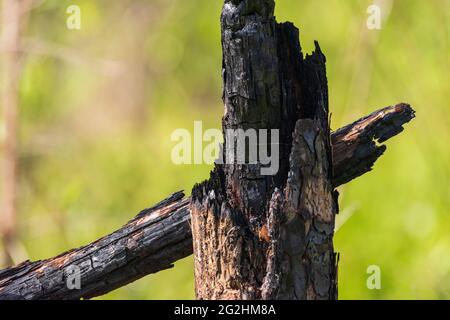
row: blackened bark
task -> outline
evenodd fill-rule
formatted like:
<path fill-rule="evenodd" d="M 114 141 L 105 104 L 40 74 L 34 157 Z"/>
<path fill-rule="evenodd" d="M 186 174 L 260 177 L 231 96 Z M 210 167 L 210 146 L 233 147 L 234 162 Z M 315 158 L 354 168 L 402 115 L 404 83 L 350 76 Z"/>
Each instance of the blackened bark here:
<path fill-rule="evenodd" d="M 50 259 L 33 262 L 25 262 L 18 266 L 0 271 L 0 300 L 7 299 L 76 299 L 96 297 L 111 291 L 147 275 L 173 266 L 176 261 L 192 254 L 192 240 L 189 207 L 190 199 L 184 199 L 182 193 L 177 193 L 150 209 L 143 210 L 139 215 L 139 219 L 134 219 L 117 231 L 84 247 L 72 250 Z M 342 181 L 351 180 L 367 172 L 380 155 L 379 148 L 385 149 L 384 145 L 376 147 L 375 139 L 383 136 L 385 140 L 402 131 L 402 126 L 414 117 L 414 111 L 407 104 L 397 104 L 377 111 L 341 129 L 332 134 L 334 171 L 333 184 L 336 188 Z M 270 254 L 268 259 L 265 278 L 263 282 L 262 298 L 270 298 L 276 293 L 278 268 L 277 255 Z M 269 210 L 267 225 L 270 239 L 277 239 L 279 236 L 281 193 L 274 193 Z M 64 270 L 73 265 L 87 265 L 84 261 L 101 261 L 100 268 L 94 265 L 82 269 L 81 290 L 70 290 L 66 285 Z M 272 241 L 268 248 L 273 252 L 279 252 L 280 242 Z M 98 260 L 97 255 L 105 256 L 102 252 L 109 252 L 109 258 Z M 136 243 L 137 246 L 127 247 L 127 243 Z M 261 238 L 267 238 L 262 231 Z M 124 260 L 116 258 L 124 255 Z"/>
<path fill-rule="evenodd" d="M 224 99 L 226 110 L 223 122 L 224 129 L 278 129 L 280 133 L 280 167 L 276 175 L 262 176 L 259 165 L 241 165 L 217 166 L 208 181 L 196 186 L 191 199 L 183 199 L 183 193 L 176 193 L 153 208 L 145 210 L 121 229 L 84 247 L 67 252 L 48 260 L 24 263 L 16 267 L 0 271 L 0 299 L 70 299 L 91 298 L 108 292 L 149 274 L 171 267 L 174 262 L 192 253 L 191 232 L 189 224 L 189 202 L 192 209 L 195 252 L 197 297 L 201 299 L 221 298 L 286 299 L 335 299 L 337 295 L 337 260 L 333 248 L 334 217 L 337 212 L 337 194 L 333 188 L 366 173 L 385 150 L 385 146 L 376 145 L 403 131 L 402 125 L 414 118 L 414 111 L 406 104 L 384 108 L 332 134 L 333 150 L 330 144 L 330 130 L 328 124 L 328 97 L 324 57 L 317 43 L 313 55 L 303 58 L 298 37 L 298 31 L 291 23 L 277 24 L 273 16 L 274 0 L 226 0 L 222 16 L 222 42 L 224 53 Z M 72 266 L 80 267 L 83 288 L 71 291 L 66 285 L 66 270 Z"/>
<path fill-rule="evenodd" d="M 84 247 L 71 250 L 51 259 L 32 262 L 27 261 L 17 266 L 0 271 L 0 300 L 9 299 L 76 299 L 97 297 L 152 273 L 172 267 L 175 262 L 192 254 L 192 237 L 190 224 L 189 199 L 184 199 L 182 193 L 176 193 L 153 208 L 144 210 L 134 219 L 120 229 Z M 414 117 L 414 111 L 408 104 L 399 104 L 381 109 L 334 132 L 331 136 L 333 151 L 333 186 L 336 187 L 371 170 L 373 164 L 386 149 L 385 145 L 376 145 L 403 131 L 403 125 Z M 280 251 L 280 241 L 269 241 L 266 273 L 261 290 L 262 298 L 271 298 L 277 293 L 279 282 L 277 278 L 280 271 L 277 261 L 279 255 L 271 254 Z M 262 228 L 258 235 L 261 239 L 279 239 L 282 195 L 279 190 L 273 194 L 270 204 L 266 228 Z M 73 265 L 80 266 L 82 271 L 81 290 L 70 290 L 66 285 L 65 270 Z M 88 261 L 96 261 L 91 266 Z M 126 244 L 135 244 L 130 247 Z"/>
<path fill-rule="evenodd" d="M 277 24 L 273 15 L 274 1 L 225 1 L 221 19 L 223 56 L 223 68 L 225 115 L 223 119 L 224 135 L 230 129 L 279 129 L 280 156 L 279 171 L 273 176 L 262 175 L 260 164 L 242 164 L 235 161 L 231 164 L 217 165 L 209 180 L 194 187 L 191 202 L 191 213 L 194 247 L 197 299 L 253 299 L 272 298 L 295 299 L 333 299 L 337 298 L 336 277 L 336 255 L 333 249 L 334 220 L 338 210 L 337 195 L 332 186 L 332 165 L 328 108 L 328 92 L 324 57 L 316 41 L 316 49 L 311 56 L 303 57 L 298 39 L 298 30 L 291 24 Z M 225 138 L 224 159 L 231 152 Z M 259 140 L 258 148 L 267 147 Z"/>
<path fill-rule="evenodd" d="M 46 299 L 71 299 L 90 298 L 101 295 L 132 282 L 146 275 L 172 267 L 174 262 L 192 253 L 192 240 L 190 232 L 188 200 L 183 198 L 184 194 L 180 192 L 173 195 L 152 208 L 144 210 L 134 219 L 121 229 L 84 247 L 72 250 L 54 258 L 42 261 L 26 262 L 16 267 L 0 271 L 0 300 L 13 299 L 41 300 Z M 68 276 L 72 274 L 72 270 L 80 270 L 81 289 L 72 289 L 67 285 Z"/>

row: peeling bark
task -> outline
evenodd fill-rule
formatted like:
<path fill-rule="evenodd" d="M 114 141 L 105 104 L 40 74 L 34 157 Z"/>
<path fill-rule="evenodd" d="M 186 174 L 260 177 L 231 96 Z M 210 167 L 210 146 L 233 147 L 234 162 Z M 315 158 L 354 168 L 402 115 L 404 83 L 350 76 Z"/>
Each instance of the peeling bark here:
<path fill-rule="evenodd" d="M 274 15 L 274 2 L 270 0 L 259 1 L 251 0 L 225 0 L 221 18 L 223 58 L 223 74 L 225 114 L 222 121 L 225 140 L 222 159 L 235 150 L 227 144 L 229 137 L 225 134 L 231 129 L 247 130 L 252 129 L 279 130 L 280 160 L 279 172 L 272 176 L 264 176 L 260 170 L 263 165 L 237 162 L 216 165 L 208 180 L 195 186 L 192 191 L 191 212 L 195 265 L 196 297 L 202 299 L 337 299 L 337 256 L 333 248 L 335 216 L 338 212 L 338 193 L 333 187 L 371 169 L 374 162 L 385 150 L 376 144 L 402 131 L 401 121 L 414 117 L 414 112 L 405 104 L 386 109 L 361 120 L 337 133 L 342 140 L 336 141 L 336 151 L 332 150 L 328 108 L 328 93 L 325 58 L 317 42 L 313 53 L 304 57 L 301 50 L 298 30 L 290 23 L 277 24 Z M 333 184 L 333 154 L 337 152 L 336 158 L 345 173 Z M 377 121 L 385 116 L 389 125 Z M 258 150 L 267 146 L 258 141 Z M 357 163 L 350 163 L 353 157 L 358 159 Z M 342 153 L 344 147 L 349 154 Z"/>
<path fill-rule="evenodd" d="M 336 299 L 336 261 L 333 249 L 334 218 L 338 210 L 336 193 L 332 185 L 332 165 L 328 108 L 328 92 L 324 57 L 317 42 L 313 54 L 303 58 L 298 37 L 298 30 L 290 23 L 278 24 L 273 15 L 274 1 L 245 1 L 225 1 L 221 19 L 222 31 L 224 98 L 226 111 L 223 121 L 224 134 L 228 129 L 278 129 L 280 133 L 280 170 L 273 176 L 265 176 L 260 173 L 261 164 L 246 164 L 236 163 L 216 166 L 209 180 L 194 187 L 191 202 L 191 211 L 194 248 L 197 299 L 253 299 L 272 298 L 295 299 Z M 233 152 L 225 143 L 224 153 Z M 267 147 L 259 141 L 258 148 Z M 284 197 L 278 191 L 284 189 Z"/>

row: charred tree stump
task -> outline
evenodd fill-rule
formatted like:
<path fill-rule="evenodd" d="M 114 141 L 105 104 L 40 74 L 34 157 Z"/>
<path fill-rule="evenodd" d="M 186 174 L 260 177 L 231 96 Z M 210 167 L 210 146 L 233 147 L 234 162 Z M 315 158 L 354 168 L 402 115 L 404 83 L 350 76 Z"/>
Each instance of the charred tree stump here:
<path fill-rule="evenodd" d="M 337 264 L 333 246 L 334 220 L 338 211 L 337 192 L 333 190 L 332 167 L 325 58 L 317 42 L 315 52 L 304 58 L 300 47 L 298 30 L 290 23 L 278 24 L 274 18 L 274 0 L 257 1 L 251 0 L 236 1 L 226 0 L 221 17 L 223 57 L 223 71 L 225 114 L 223 120 L 224 137 L 223 159 L 233 159 L 233 163 L 217 164 L 209 180 L 194 187 L 191 202 L 191 214 L 195 261 L 196 294 L 198 299 L 337 299 L 336 275 Z M 237 161 L 242 154 L 235 155 L 234 142 L 230 143 L 229 130 L 240 130 L 245 132 L 249 129 L 275 131 L 279 133 L 279 169 L 274 175 L 263 175 L 261 159 L 256 163 L 244 163 Z M 258 141 L 258 150 L 268 147 L 262 141 Z M 250 159 L 249 151 L 245 150 L 245 159 Z"/>

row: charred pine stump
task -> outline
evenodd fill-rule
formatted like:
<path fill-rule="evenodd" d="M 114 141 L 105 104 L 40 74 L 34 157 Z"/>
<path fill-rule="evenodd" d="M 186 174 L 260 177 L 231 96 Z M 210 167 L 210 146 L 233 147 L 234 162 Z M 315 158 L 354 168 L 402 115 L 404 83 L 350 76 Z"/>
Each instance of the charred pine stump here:
<path fill-rule="evenodd" d="M 338 211 L 337 193 L 333 188 L 333 178 L 328 107 L 328 92 L 324 57 L 317 42 L 315 52 L 304 57 L 301 51 L 298 31 L 291 23 L 277 24 L 274 15 L 274 1 L 226 0 L 221 17 L 225 114 L 223 118 L 223 128 L 225 139 L 222 158 L 234 160 L 225 164 L 217 164 L 209 180 L 194 187 L 191 200 L 191 215 L 195 262 L 196 296 L 200 299 L 337 299 L 337 261 L 333 246 L 334 219 Z M 261 158 L 255 163 L 238 161 L 252 158 L 249 150 L 237 155 L 229 130 L 244 132 L 262 129 L 271 132 L 269 146 L 260 140 L 257 144 L 259 156 L 264 148 L 272 149 L 274 143 L 279 145 L 279 169 L 271 175 L 265 174 Z M 270 140 L 275 134 L 279 134 L 279 141 Z"/>

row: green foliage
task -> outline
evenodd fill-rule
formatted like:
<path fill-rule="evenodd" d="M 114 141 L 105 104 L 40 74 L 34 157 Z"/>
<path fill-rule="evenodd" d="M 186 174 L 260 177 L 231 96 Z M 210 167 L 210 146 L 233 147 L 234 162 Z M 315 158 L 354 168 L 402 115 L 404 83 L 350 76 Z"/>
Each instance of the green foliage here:
<path fill-rule="evenodd" d="M 219 127 L 223 109 L 221 98 L 221 58 L 219 21 L 222 1 L 140 0 L 117 1 L 97 0 L 76 1 L 82 11 L 82 28 L 78 31 L 65 28 L 66 9 L 73 1 L 47 0 L 32 12 L 26 38 L 49 50 L 43 53 L 32 49 L 25 57 L 21 95 L 21 144 L 20 239 L 31 259 L 42 259 L 91 241 L 118 228 L 138 212 L 177 190 L 184 189 L 189 193 L 193 184 L 208 177 L 209 166 L 174 166 L 170 158 L 171 147 L 170 134 L 176 128 L 192 129 L 194 120 L 203 120 L 205 128 Z M 304 53 L 312 51 L 314 39 L 318 39 L 327 59 L 332 125 L 335 129 L 380 107 L 403 101 L 411 103 L 417 112 L 417 117 L 402 134 L 388 142 L 388 151 L 377 163 L 373 172 L 341 188 L 341 213 L 337 221 L 345 222 L 337 232 L 335 246 L 341 254 L 339 273 L 340 299 L 405 299 L 448 299 L 450 295 L 449 139 L 450 1 L 383 1 L 383 19 L 381 31 L 366 29 L 367 9 L 372 1 L 312 1 L 284 0 L 277 3 L 278 21 L 292 20 L 300 29 Z M 143 299 L 193 298 L 193 260 L 189 258 L 177 263 L 174 269 L 153 275 L 109 294 L 104 298 Z M 368 265 L 379 265 L 382 273 L 381 290 L 369 290 L 366 286 Z"/>

